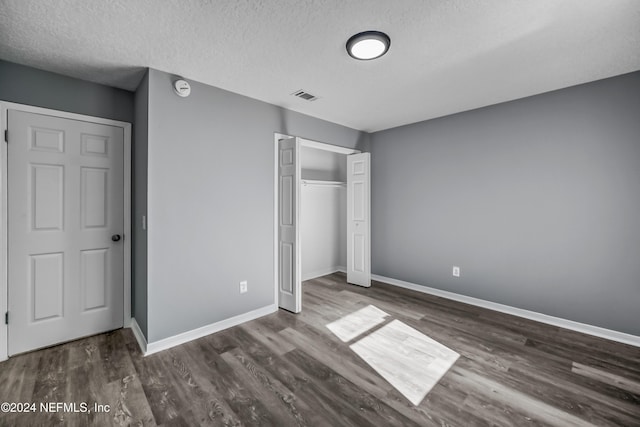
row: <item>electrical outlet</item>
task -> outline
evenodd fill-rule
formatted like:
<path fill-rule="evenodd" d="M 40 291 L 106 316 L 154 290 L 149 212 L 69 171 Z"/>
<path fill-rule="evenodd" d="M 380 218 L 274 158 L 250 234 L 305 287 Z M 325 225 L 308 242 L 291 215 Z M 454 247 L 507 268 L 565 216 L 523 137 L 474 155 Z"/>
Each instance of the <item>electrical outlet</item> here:
<path fill-rule="evenodd" d="M 456 266 L 453 266 L 452 275 L 455 277 L 460 277 L 461 271 L 460 272 L 460 267 Z"/>
<path fill-rule="evenodd" d="M 239 287 L 240 293 L 246 293 L 248 289 L 248 283 L 245 279 L 245 281 L 241 281 L 239 284 Z"/>

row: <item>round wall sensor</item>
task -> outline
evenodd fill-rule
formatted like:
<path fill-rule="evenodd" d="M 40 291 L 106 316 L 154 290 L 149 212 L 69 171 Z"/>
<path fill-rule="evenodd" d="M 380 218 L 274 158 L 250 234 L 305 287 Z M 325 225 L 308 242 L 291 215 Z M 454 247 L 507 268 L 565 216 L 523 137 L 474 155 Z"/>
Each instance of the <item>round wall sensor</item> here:
<path fill-rule="evenodd" d="M 186 97 L 190 95 L 191 89 L 190 85 L 187 81 L 183 80 L 176 80 L 173 85 L 174 86 L 174 90 L 176 94 L 182 97 Z"/>

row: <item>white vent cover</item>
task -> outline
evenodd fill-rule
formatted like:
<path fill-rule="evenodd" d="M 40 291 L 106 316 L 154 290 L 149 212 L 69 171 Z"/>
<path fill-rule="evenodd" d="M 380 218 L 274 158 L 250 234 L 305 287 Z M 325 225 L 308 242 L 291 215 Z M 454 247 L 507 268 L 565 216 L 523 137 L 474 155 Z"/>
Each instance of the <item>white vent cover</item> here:
<path fill-rule="evenodd" d="M 301 89 L 291 94 L 292 95 L 303 99 L 307 101 L 314 101 L 318 99 L 318 97 L 307 92 Z"/>

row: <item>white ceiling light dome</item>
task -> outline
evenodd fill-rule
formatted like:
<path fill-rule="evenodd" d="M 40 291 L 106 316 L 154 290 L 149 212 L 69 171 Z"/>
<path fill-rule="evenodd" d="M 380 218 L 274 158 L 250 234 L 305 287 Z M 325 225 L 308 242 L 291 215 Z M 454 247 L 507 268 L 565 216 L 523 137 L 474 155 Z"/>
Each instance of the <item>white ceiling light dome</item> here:
<path fill-rule="evenodd" d="M 379 31 L 366 31 L 354 35 L 347 41 L 346 48 L 349 55 L 355 59 L 362 60 L 370 60 L 378 58 L 384 55 L 389 50 L 390 44 L 390 39 L 388 35 Z"/>

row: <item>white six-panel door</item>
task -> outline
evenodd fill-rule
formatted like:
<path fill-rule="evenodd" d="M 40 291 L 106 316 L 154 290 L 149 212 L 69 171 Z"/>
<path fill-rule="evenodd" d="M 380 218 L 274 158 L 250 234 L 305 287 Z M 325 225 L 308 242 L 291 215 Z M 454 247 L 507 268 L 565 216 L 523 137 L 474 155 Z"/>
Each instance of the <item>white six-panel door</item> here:
<path fill-rule="evenodd" d="M 278 298 L 280 307 L 295 313 L 301 312 L 301 275 L 299 229 L 300 176 L 299 143 L 297 138 L 281 139 L 278 145 L 278 256 L 279 263 L 278 270 Z"/>
<path fill-rule="evenodd" d="M 347 160 L 347 282 L 358 285 L 367 287 L 371 286 L 370 231 L 370 153 L 348 155 Z"/>
<path fill-rule="evenodd" d="M 13 110 L 8 110 L 9 145 L 8 150 L 8 304 L 9 311 L 8 350 L 10 355 L 118 328 L 123 326 L 123 234 L 124 230 L 123 163 L 124 136 L 122 128 Z"/>

